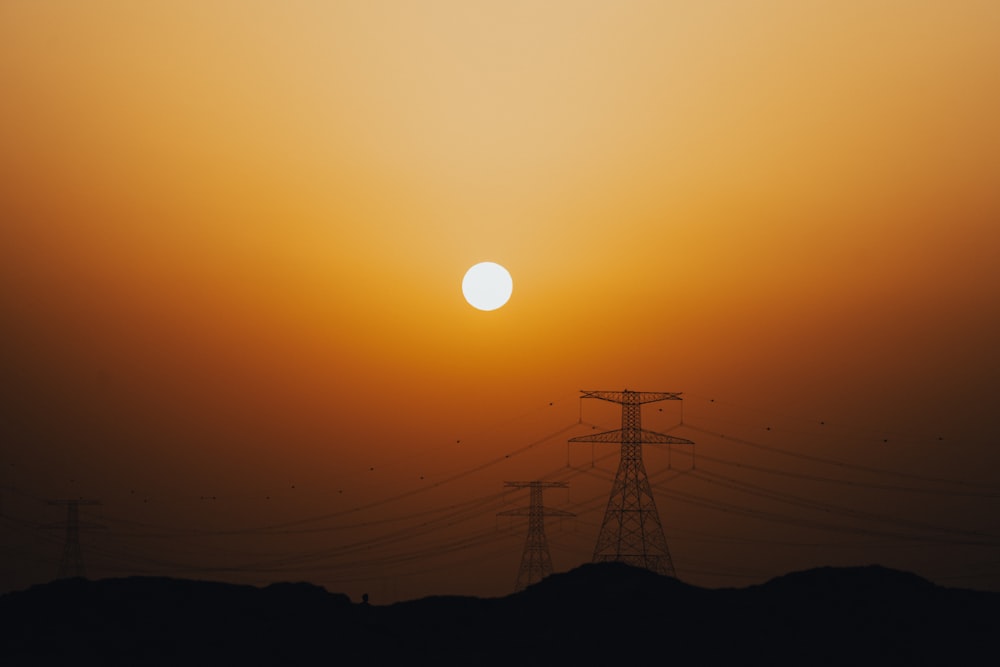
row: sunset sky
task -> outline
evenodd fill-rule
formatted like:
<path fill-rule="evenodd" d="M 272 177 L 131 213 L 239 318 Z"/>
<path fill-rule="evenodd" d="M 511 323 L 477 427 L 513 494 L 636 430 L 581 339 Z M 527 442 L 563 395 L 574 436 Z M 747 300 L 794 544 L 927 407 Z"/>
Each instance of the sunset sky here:
<path fill-rule="evenodd" d="M 877 563 L 910 570 L 943 584 L 1000 591 L 1000 261 L 1000 4 L 993 0 L 704 1 L 305 1 L 269 2 L 0 0 L 0 591 L 51 580 L 60 560 L 65 509 L 44 501 L 82 497 L 103 503 L 82 508 L 84 556 L 90 577 L 162 574 L 258 583 L 303 579 L 378 602 L 442 593 L 502 596 L 513 586 L 527 524 L 495 515 L 529 501 L 504 480 L 567 480 L 570 488 L 547 491 L 546 503 L 579 516 L 548 523 L 553 560 L 558 571 L 589 561 L 618 458 L 612 446 L 567 445 L 568 438 L 618 426 L 616 406 L 579 401 L 580 390 L 682 391 L 686 400 L 645 407 L 646 427 L 695 440 L 695 449 L 647 450 L 646 463 L 679 577 L 698 586 L 743 586 L 807 566 Z M 501 263 L 514 277 L 513 297 L 499 311 L 479 312 L 462 298 L 462 275 L 481 260 Z"/>

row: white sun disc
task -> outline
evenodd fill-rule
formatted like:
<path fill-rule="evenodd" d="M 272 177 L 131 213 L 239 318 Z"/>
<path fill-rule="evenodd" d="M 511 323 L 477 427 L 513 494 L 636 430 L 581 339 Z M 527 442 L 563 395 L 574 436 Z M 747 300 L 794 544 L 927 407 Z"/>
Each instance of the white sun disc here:
<path fill-rule="evenodd" d="M 508 301 L 512 293 L 512 279 L 510 273 L 501 265 L 491 262 L 482 262 L 473 266 L 466 272 L 462 284 L 462 291 L 468 303 L 479 310 L 490 311 L 501 307 Z"/>

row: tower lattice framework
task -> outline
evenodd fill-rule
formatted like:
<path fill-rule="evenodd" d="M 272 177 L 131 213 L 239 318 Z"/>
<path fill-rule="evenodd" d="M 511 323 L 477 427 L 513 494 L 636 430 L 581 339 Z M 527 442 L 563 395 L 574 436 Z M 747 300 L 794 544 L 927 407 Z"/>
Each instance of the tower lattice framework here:
<path fill-rule="evenodd" d="M 507 481 L 504 486 L 518 488 L 529 488 L 529 508 L 519 508 L 498 513 L 498 516 L 528 516 L 529 520 L 528 532 L 515 585 L 515 592 L 519 591 L 551 574 L 553 567 L 544 528 L 545 516 L 572 517 L 573 513 L 545 507 L 543 503 L 543 489 L 548 488 L 564 488 L 568 486 L 565 482 L 521 481 Z"/>
<path fill-rule="evenodd" d="M 692 441 L 647 430 L 641 429 L 641 405 L 648 403 L 669 400 L 681 400 L 681 393 L 659 392 L 640 392 L 626 390 L 620 391 L 582 391 L 582 398 L 594 398 L 620 404 L 622 408 L 621 429 L 571 439 L 570 442 L 621 443 L 621 457 L 593 555 L 593 562 L 622 562 L 670 576 L 676 575 L 642 457 L 642 444 L 679 444 L 694 445 Z"/>
<path fill-rule="evenodd" d="M 81 524 L 79 517 L 79 505 L 101 505 L 100 500 L 70 499 L 67 500 L 53 500 L 48 502 L 53 505 L 65 506 L 67 510 L 67 515 L 65 523 L 55 524 L 51 527 L 65 528 L 66 532 L 65 542 L 57 573 L 57 578 L 85 577 L 86 575 L 80 540 L 80 528 L 103 528 L 99 525 L 88 523 Z"/>

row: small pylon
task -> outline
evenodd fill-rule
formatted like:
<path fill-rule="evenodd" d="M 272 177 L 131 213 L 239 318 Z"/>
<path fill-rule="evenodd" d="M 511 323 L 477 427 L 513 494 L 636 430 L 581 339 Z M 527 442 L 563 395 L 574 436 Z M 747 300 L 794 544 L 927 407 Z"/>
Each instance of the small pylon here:
<path fill-rule="evenodd" d="M 621 458 L 593 555 L 593 562 L 619 561 L 673 577 L 676 575 L 642 458 L 642 444 L 694 444 L 692 441 L 641 429 L 641 404 L 666 400 L 681 400 L 680 393 L 652 392 L 638 392 L 625 390 L 621 392 L 607 391 L 583 391 L 583 398 L 597 398 L 622 405 L 622 429 L 573 438 L 569 442 L 621 443 Z"/>
<path fill-rule="evenodd" d="M 86 523 L 81 525 L 79 518 L 79 505 L 101 505 L 100 500 L 70 499 L 68 500 L 51 500 L 48 504 L 64 506 L 67 508 L 67 518 L 64 524 L 54 524 L 49 527 L 66 528 L 66 539 L 56 578 L 86 577 L 79 535 L 80 528 L 104 528 L 97 524 Z"/>
<path fill-rule="evenodd" d="M 498 516 L 529 516 L 529 527 L 515 586 L 515 592 L 519 591 L 551 574 L 553 568 L 544 528 L 544 520 L 546 513 L 550 516 L 570 517 L 576 515 L 569 512 L 543 507 L 543 488 L 564 488 L 568 486 L 565 482 L 544 482 L 540 481 L 518 482 L 507 481 L 505 487 L 528 488 L 530 495 L 529 508 L 519 508 L 498 513 Z"/>

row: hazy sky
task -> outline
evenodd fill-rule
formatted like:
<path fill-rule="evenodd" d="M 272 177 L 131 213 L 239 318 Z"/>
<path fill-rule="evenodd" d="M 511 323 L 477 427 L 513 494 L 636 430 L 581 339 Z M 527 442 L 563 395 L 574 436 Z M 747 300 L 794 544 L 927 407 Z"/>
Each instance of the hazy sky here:
<path fill-rule="evenodd" d="M 1000 5 L 993 0 L 612 2 L 140 2 L 1 0 L 0 5 L 0 428 L 4 590 L 50 579 L 60 559 L 64 509 L 42 500 L 81 497 L 104 502 L 85 509 L 84 553 L 91 576 L 155 573 L 249 581 L 307 579 L 356 596 L 366 589 L 384 600 L 437 593 L 504 594 L 514 582 L 525 525 L 494 514 L 527 503 L 527 492 L 503 492 L 504 480 L 566 479 L 571 489 L 548 492 L 547 503 L 580 515 L 549 526 L 557 570 L 589 560 L 616 463 L 614 449 L 566 444 L 568 438 L 618 423 L 614 406 L 579 404 L 579 389 L 680 391 L 685 403 L 646 407 L 647 424 L 698 441 L 697 449 L 646 453 L 678 575 L 701 586 L 743 585 L 805 566 L 875 562 L 910 569 L 942 583 L 1000 590 L 1000 456 L 996 448 L 1000 325 Z M 462 300 L 461 276 L 478 261 L 501 262 L 514 276 L 514 296 L 502 310 L 480 313 Z"/>

